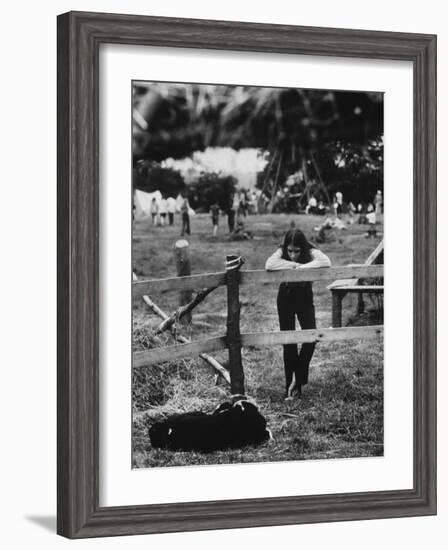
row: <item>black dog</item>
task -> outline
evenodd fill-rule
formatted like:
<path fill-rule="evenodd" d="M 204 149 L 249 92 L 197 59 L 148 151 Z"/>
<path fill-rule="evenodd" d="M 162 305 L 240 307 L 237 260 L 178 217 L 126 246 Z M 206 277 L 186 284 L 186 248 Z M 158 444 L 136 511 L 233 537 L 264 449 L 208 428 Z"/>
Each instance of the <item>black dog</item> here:
<path fill-rule="evenodd" d="M 240 400 L 234 404 L 228 403 L 223 403 L 211 414 L 200 412 L 193 412 L 174 415 L 161 422 L 156 423 L 150 428 L 149 433 L 151 443 L 154 448 L 161 448 L 176 451 L 196 451 L 205 453 L 214 451 L 259 444 L 271 438 L 271 433 L 266 428 L 266 421 L 254 404 L 245 400 Z"/>

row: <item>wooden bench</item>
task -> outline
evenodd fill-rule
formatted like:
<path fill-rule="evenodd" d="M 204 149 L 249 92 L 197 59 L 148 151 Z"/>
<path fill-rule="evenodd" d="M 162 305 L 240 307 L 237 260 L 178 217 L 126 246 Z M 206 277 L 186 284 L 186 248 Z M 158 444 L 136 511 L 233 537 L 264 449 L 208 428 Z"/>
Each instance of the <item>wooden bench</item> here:
<path fill-rule="evenodd" d="M 342 327 L 342 301 L 346 294 L 351 293 L 358 293 L 358 298 L 357 314 L 361 314 L 364 310 L 363 293 L 376 294 L 384 293 L 384 285 L 363 285 L 359 284 L 360 279 L 354 278 L 352 279 L 346 279 L 336 280 L 327 287 L 332 292 L 332 327 Z M 384 246 L 383 239 L 363 264 L 370 265 L 378 263 L 383 254 Z"/>

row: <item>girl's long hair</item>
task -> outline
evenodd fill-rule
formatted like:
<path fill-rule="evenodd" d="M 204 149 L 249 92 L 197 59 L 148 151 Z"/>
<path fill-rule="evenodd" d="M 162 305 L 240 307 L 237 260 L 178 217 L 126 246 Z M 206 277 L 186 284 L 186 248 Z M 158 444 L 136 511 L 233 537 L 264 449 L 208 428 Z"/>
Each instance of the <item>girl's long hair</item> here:
<path fill-rule="evenodd" d="M 312 259 L 310 251 L 311 249 L 315 248 L 307 239 L 304 234 L 300 229 L 293 228 L 288 230 L 285 234 L 283 240 L 281 247 L 282 249 L 282 258 L 288 260 L 289 258 L 287 251 L 288 246 L 290 245 L 301 248 L 301 252 L 299 258 L 299 263 L 309 263 Z"/>

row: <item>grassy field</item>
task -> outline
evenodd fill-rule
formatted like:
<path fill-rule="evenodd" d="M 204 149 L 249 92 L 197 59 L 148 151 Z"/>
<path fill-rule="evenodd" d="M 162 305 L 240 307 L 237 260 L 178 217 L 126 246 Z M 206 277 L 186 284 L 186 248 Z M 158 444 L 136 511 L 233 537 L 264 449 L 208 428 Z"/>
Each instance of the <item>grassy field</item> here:
<path fill-rule="evenodd" d="M 286 404 L 283 400 L 284 378 L 281 346 L 242 349 L 247 394 L 256 401 L 275 439 L 259 447 L 206 454 L 174 452 L 151 449 L 147 429 L 154 422 L 174 413 L 195 410 L 210 412 L 229 397 L 229 388 L 223 383 L 215 384 L 215 371 L 199 358 L 190 358 L 134 370 L 133 376 L 133 464 L 134 468 L 191 465 L 375 456 L 383 455 L 383 341 L 368 341 L 339 342 L 318 345 L 310 367 L 310 382 L 304 389 L 302 399 Z M 210 215 L 198 214 L 191 217 L 192 235 L 188 236 L 192 273 L 223 272 L 226 253 L 238 253 L 246 257 L 245 269 L 263 269 L 266 258 L 275 250 L 292 221 L 310 237 L 317 234 L 312 229 L 323 220 L 314 216 L 280 214 L 249 216 L 244 219 L 245 227 L 255 235 L 253 240 L 232 242 L 228 239 L 226 218 L 221 217 L 218 237 L 213 238 Z M 181 220 L 177 218 L 173 227 L 152 227 L 148 220 L 134 222 L 133 245 L 133 269 L 141 279 L 175 276 L 173 245 L 179 237 Z M 241 310 L 241 332 L 278 330 L 275 285 L 246 286 L 240 290 Z M 345 230 L 334 233 L 334 239 L 317 246 L 331 258 L 333 266 L 364 262 L 380 238 L 365 238 L 366 226 L 354 224 Z M 193 340 L 224 334 L 226 319 L 226 295 L 223 287 L 214 291 L 194 310 L 192 323 L 182 327 L 181 333 Z M 165 332 L 158 341 L 154 337 L 152 328 L 161 321 L 137 298 L 133 305 L 133 329 L 134 351 L 172 343 L 172 337 Z M 329 281 L 313 284 L 317 326 L 323 328 L 331 326 L 331 296 L 326 287 Z M 347 297 L 344 301 L 343 324 L 368 324 L 373 318 L 369 312 L 361 319 L 354 317 L 356 297 Z M 172 313 L 178 305 L 177 293 L 168 292 L 151 295 L 152 300 L 167 313 Z M 227 351 L 215 352 L 214 357 L 222 363 L 227 361 Z M 367 309 L 374 306 L 366 300 Z"/>

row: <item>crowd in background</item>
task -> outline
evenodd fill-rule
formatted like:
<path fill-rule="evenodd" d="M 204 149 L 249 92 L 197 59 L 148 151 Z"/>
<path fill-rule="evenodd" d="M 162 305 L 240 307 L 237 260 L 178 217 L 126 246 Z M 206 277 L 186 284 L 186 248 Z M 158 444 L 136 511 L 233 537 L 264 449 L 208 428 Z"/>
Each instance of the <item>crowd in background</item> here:
<path fill-rule="evenodd" d="M 345 229 L 347 225 L 355 223 L 366 224 L 373 228 L 375 227 L 379 217 L 383 212 L 383 196 L 382 191 L 378 190 L 370 202 L 360 202 L 355 205 L 353 201 L 344 201 L 343 193 L 338 189 L 328 205 L 312 194 L 304 211 L 305 215 L 319 215 L 325 217 L 325 221 L 317 227 L 316 231 L 321 232 L 330 228 Z M 227 230 L 229 235 L 237 240 L 251 238 L 251 233 L 245 229 L 243 220 L 246 216 L 266 212 L 266 206 L 270 200 L 258 189 L 250 191 L 241 188 L 231 194 L 224 208 L 217 201 L 213 201 L 208 208 L 212 224 L 212 234 L 215 238 L 218 234 L 220 217 L 225 216 L 227 220 Z M 166 197 L 159 192 L 149 194 L 142 191 L 136 191 L 134 198 L 133 210 L 135 219 L 137 211 L 145 216 L 149 215 L 152 225 L 161 227 L 174 225 L 176 214 L 181 216 L 181 235 L 191 235 L 191 217 L 195 212 L 190 205 L 189 199 L 181 194 L 175 198 L 170 196 Z"/>

